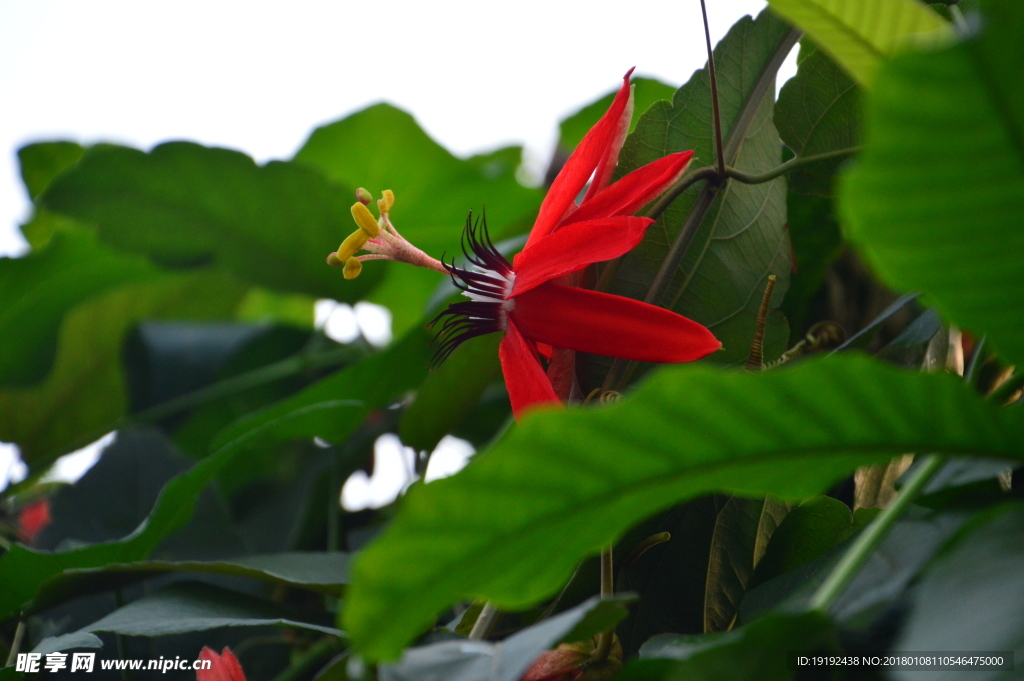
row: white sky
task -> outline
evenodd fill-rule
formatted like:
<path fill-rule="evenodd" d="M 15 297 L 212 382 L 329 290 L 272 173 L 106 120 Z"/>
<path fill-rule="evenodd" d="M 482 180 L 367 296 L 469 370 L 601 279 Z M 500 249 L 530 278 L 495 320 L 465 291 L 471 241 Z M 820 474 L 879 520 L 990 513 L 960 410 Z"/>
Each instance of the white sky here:
<path fill-rule="evenodd" d="M 554 143 L 559 120 L 614 87 L 628 67 L 678 86 L 706 61 L 699 0 L 637 0 L 627 3 L 544 0 L 519 0 L 515 2 L 376 0 L 363 1 L 295 0 L 288 2 L 217 0 L 0 0 L 0 254 L 20 254 L 26 248 L 16 226 L 28 216 L 29 204 L 19 179 L 15 151 L 23 144 L 39 140 L 112 141 L 147 148 L 167 139 L 186 139 L 243 150 L 260 161 L 291 157 L 312 129 L 384 99 L 411 112 L 431 136 L 461 157 L 508 144 L 525 144 L 527 161 L 538 173 L 545 166 Z M 354 335 L 356 322 L 370 341 L 383 345 L 390 337 L 385 312 L 360 304 L 353 308 L 328 304 L 318 310 L 321 324 L 339 336 Z M 353 482 L 351 504 L 378 503 L 406 485 L 397 443 L 385 439 L 378 447 L 384 460 L 376 479 Z M 740 16 L 761 11 L 764 0 L 708 0 L 712 39 L 716 43 Z M 100 443 L 72 456 L 56 473 L 63 479 L 77 479 L 95 460 Z M 445 441 L 438 466 L 451 473 L 469 456 L 463 443 Z M 14 448 L 0 443 L 0 490 L 5 486 L 9 466 L 15 480 L 20 472 Z M 783 68 L 779 83 L 795 71 L 794 54 Z"/>

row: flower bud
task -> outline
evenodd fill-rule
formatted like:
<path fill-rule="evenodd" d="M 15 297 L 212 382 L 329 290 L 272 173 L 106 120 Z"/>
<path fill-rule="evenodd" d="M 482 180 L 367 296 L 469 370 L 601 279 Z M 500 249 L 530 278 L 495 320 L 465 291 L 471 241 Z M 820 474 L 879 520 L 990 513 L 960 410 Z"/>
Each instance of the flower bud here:
<path fill-rule="evenodd" d="M 361 187 L 356 190 L 355 194 L 358 201 L 364 205 L 369 205 L 372 200 L 372 196 L 370 192 L 364 188 Z"/>
<path fill-rule="evenodd" d="M 351 257 L 344 263 L 343 275 L 345 279 L 354 279 L 360 275 L 362 268 L 362 263 L 356 257 Z"/>

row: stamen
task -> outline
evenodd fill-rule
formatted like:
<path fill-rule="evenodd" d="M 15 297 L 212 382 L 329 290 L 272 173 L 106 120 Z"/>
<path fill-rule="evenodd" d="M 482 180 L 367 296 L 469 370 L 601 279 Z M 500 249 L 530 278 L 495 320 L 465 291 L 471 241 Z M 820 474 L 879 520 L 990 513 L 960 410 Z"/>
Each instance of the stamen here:
<path fill-rule="evenodd" d="M 368 237 L 366 233 L 362 228 L 352 233 L 339 247 L 336 255 L 339 260 L 344 262 L 349 259 L 367 243 Z M 355 204 L 357 205 L 365 209 L 361 204 Z"/>
<path fill-rule="evenodd" d="M 351 210 L 352 215 L 356 223 L 369 239 L 377 237 L 380 231 L 377 221 L 372 215 L 367 207 L 362 202 L 358 202 L 352 205 Z"/>
<path fill-rule="evenodd" d="M 343 271 L 343 275 L 345 279 L 354 279 L 360 275 L 362 268 L 362 264 L 360 260 L 354 257 L 350 257 L 345 263 Z"/>

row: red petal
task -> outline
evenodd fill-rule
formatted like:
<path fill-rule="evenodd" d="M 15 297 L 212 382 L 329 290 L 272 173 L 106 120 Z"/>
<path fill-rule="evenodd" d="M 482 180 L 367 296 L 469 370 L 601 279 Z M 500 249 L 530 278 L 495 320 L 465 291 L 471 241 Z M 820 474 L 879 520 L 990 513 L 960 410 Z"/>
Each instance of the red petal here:
<path fill-rule="evenodd" d="M 510 317 L 524 337 L 532 340 L 600 355 L 643 361 L 665 363 L 679 363 L 697 360 L 719 349 L 721 345 L 709 330 L 700 324 L 668 310 L 628 298 L 547 283 L 513 298 L 515 305 Z"/>
<path fill-rule="evenodd" d="M 646 229 L 654 220 L 646 218 L 620 216 L 606 219 L 575 223 L 564 227 L 528 246 L 514 258 L 514 269 L 516 277 L 512 295 L 518 295 L 552 279 L 580 270 L 590 264 L 613 259 L 631 250 L 642 240 Z"/>
<path fill-rule="evenodd" d="M 615 141 L 620 119 L 628 103 L 630 94 L 629 79 L 632 69 L 624 77 L 623 84 L 606 113 L 588 132 L 567 161 L 552 184 L 540 208 L 538 216 L 526 245 L 551 233 L 573 204 L 575 199 Z"/>
<path fill-rule="evenodd" d="M 585 200 L 571 216 L 567 218 L 560 230 L 569 224 L 617 215 L 632 215 L 666 190 L 684 173 L 693 155 L 692 150 L 672 154 L 652 162 L 630 173 L 594 196 Z"/>
<path fill-rule="evenodd" d="M 554 391 L 561 402 L 568 402 L 571 396 L 576 377 L 575 370 L 575 351 L 567 348 L 552 348 L 552 352 L 546 373 Z"/>
<path fill-rule="evenodd" d="M 499 357 L 514 416 L 518 421 L 529 408 L 545 404 L 560 404 L 551 384 L 539 362 L 532 346 L 519 331 L 510 319 L 507 331 L 499 346 Z"/>
<path fill-rule="evenodd" d="M 204 647 L 199 656 L 199 660 L 209 660 L 211 664 L 209 669 L 201 669 L 196 672 L 197 681 L 246 681 L 244 673 L 238 661 L 229 648 L 225 647 L 220 655 L 208 647 Z"/>
<path fill-rule="evenodd" d="M 620 152 L 628 133 L 634 110 L 634 103 L 633 88 L 630 84 L 628 100 L 617 123 L 613 140 L 606 150 L 597 167 L 593 178 L 585 196 L 584 201 L 593 196 L 609 185 L 618 160 Z M 625 86 L 628 82 L 628 74 Z"/>

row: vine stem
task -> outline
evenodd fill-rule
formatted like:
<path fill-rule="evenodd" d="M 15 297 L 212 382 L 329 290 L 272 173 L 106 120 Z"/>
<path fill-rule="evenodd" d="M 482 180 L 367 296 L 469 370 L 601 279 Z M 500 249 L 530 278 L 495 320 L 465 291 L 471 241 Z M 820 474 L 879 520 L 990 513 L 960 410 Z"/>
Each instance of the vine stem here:
<path fill-rule="evenodd" d="M 25 619 L 20 619 L 17 625 L 11 647 L 6 662 L 5 666 L 9 667 L 15 664 L 22 643 L 26 628 L 26 624 Z"/>
<path fill-rule="evenodd" d="M 893 502 L 880 513 L 856 539 L 812 597 L 809 605 L 812 610 L 827 612 L 864 565 L 891 528 L 917 495 L 947 461 L 946 457 L 933 454 L 926 456 Z"/>
<path fill-rule="evenodd" d="M 609 598 L 613 595 L 614 587 L 614 571 L 613 548 L 609 546 L 602 550 L 600 558 L 601 579 L 600 584 L 600 598 Z M 614 642 L 614 630 L 600 632 L 596 647 L 590 659 L 595 663 L 607 660 Z"/>
<path fill-rule="evenodd" d="M 469 637 L 470 640 L 485 640 L 501 611 L 488 600 L 481 610 L 470 632 Z"/>
<path fill-rule="evenodd" d="M 708 59 L 708 67 L 713 113 L 713 117 L 716 152 L 717 174 L 719 178 L 725 178 L 725 158 L 723 147 L 719 101 L 715 71 L 713 53 L 710 36 L 705 0 L 700 0 L 702 13 Z"/>

